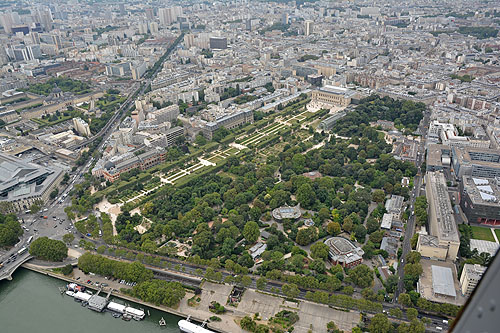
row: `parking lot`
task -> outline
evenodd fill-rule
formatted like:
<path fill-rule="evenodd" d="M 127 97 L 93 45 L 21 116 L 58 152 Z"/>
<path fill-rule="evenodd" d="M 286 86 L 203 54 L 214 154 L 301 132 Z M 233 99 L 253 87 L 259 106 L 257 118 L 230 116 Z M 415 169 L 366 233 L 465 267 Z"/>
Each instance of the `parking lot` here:
<path fill-rule="evenodd" d="M 82 286 L 91 287 L 98 290 L 101 287 L 106 290 L 112 288 L 119 291 L 121 288 L 130 289 L 134 286 L 121 283 L 120 284 L 120 280 L 116 279 L 108 279 L 104 277 L 90 274 L 86 274 L 76 267 L 73 271 L 73 278 L 78 281 L 76 282 Z M 91 281 L 90 283 L 86 282 L 89 280 Z"/>

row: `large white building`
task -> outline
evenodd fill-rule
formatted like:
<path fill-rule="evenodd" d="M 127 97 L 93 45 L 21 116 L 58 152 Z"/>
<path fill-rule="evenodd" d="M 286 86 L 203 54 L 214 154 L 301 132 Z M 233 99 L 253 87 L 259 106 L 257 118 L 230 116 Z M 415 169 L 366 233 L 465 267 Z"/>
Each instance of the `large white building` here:
<path fill-rule="evenodd" d="M 90 128 L 87 122 L 86 122 L 82 119 L 78 117 L 77 118 L 73 118 L 73 124 L 74 128 L 79 134 L 90 138 L 91 134 Z"/>
<path fill-rule="evenodd" d="M 331 108 L 335 106 L 346 106 L 350 104 L 352 99 L 356 94 L 356 92 L 348 89 L 339 87 L 331 86 L 324 86 L 312 91 L 312 97 L 311 104 L 320 106 L 322 107 Z"/>
<path fill-rule="evenodd" d="M 472 292 L 475 288 L 479 282 L 482 276 L 486 270 L 486 267 L 476 264 L 464 264 L 461 277 L 460 279 L 460 283 L 462 295 L 466 296 L 470 296 Z"/>
<path fill-rule="evenodd" d="M 308 36 L 312 34 L 313 34 L 313 21 L 309 20 L 306 20 L 304 23 L 305 35 Z"/>
<path fill-rule="evenodd" d="M 429 210 L 429 219 L 430 235 L 420 235 L 417 245 L 417 250 L 424 257 L 432 258 L 442 260 L 456 260 L 460 244 L 459 234 L 447 189 L 447 184 L 443 173 L 439 171 L 437 172 L 427 172 L 426 177 L 426 193 Z"/>

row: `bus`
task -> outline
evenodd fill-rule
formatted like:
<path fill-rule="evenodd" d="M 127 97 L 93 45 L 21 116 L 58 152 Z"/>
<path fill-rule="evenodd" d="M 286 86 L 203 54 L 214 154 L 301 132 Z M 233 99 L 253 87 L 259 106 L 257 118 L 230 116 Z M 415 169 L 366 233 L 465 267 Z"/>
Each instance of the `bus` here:
<path fill-rule="evenodd" d="M 18 255 L 20 255 L 24 254 L 27 250 L 27 249 L 28 248 L 24 247 L 22 248 L 18 251 Z"/>
<path fill-rule="evenodd" d="M 27 244 L 30 244 L 33 239 L 33 236 L 30 236 L 28 239 Z"/>

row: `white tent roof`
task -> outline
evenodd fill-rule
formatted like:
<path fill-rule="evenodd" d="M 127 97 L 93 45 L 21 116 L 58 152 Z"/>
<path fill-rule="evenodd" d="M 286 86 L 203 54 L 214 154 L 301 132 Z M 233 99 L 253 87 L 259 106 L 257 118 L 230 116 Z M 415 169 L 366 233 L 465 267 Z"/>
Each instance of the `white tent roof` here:
<path fill-rule="evenodd" d="M 453 274 L 451 269 L 447 267 L 443 267 L 434 265 L 431 266 L 432 272 L 432 276 L 433 292 L 439 294 L 454 297 L 456 297 L 456 291 L 454 287 Z"/>

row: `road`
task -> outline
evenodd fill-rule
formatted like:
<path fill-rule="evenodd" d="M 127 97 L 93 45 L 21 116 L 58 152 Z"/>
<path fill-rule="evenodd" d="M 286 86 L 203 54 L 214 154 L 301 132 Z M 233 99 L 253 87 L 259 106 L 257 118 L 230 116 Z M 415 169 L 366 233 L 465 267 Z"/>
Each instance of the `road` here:
<path fill-rule="evenodd" d="M 0 262 L 4 266 L 0 268 L 0 280 L 5 279 L 10 279 L 13 272 L 19 266 L 30 258 L 28 253 L 21 255 L 17 255 L 17 252 L 23 248 L 28 246 L 28 239 L 33 235 L 33 240 L 39 237 L 48 237 L 54 239 L 62 239 L 63 235 L 71 232 L 75 234 L 75 244 L 84 236 L 77 232 L 72 222 L 68 220 L 64 209 L 71 204 L 71 199 L 69 193 L 75 185 L 81 183 L 84 179 L 83 175 L 88 172 L 93 162 L 93 157 L 86 164 L 70 174 L 70 179 L 57 198 L 46 204 L 38 214 L 30 214 L 22 213 L 17 216 L 22 221 L 22 226 L 25 231 L 19 242 L 12 248 L 7 251 L 0 251 Z M 135 98 L 144 95 L 146 90 L 162 68 L 162 65 L 158 67 L 149 79 L 144 80 L 135 92 L 131 93 L 109 121 L 98 133 L 77 148 L 80 148 L 89 144 L 102 137 L 102 140 L 95 149 L 100 152 L 111 134 L 119 125 L 122 115 L 130 109 Z"/>
<path fill-rule="evenodd" d="M 411 192 L 408 206 L 411 213 L 406 225 L 402 250 L 403 248 L 401 259 L 398 266 L 398 285 L 394 293 L 394 303 L 397 303 L 398 298 L 404 289 L 404 267 L 406 263 L 405 260 L 407 254 L 411 252 L 411 239 L 415 231 L 415 216 L 414 211 L 416 198 L 421 195 L 420 194 L 423 174 L 425 174 L 425 170 L 420 169 L 425 158 L 425 148 L 427 129 L 429 125 L 429 113 L 426 111 L 417 131 L 421 136 L 421 141 L 417 149 L 418 150 L 416 164 L 419 171 L 414 178 L 414 187 Z"/>
<path fill-rule="evenodd" d="M 152 270 L 156 278 L 168 281 L 177 281 L 195 287 L 199 287 L 201 280 L 205 273 L 207 267 L 167 257 L 159 256 L 153 256 L 159 258 L 167 268 L 163 268 L 155 267 L 143 262 L 147 268 Z M 285 297 L 287 296 L 281 292 L 281 288 L 285 283 L 280 281 L 268 280 L 264 291 L 268 293 Z M 421 314 L 421 318 L 428 318 L 432 324 L 426 329 L 431 330 L 437 326 L 445 328 L 448 326 L 443 324 L 443 319 L 448 319 L 444 317 L 430 314 Z M 385 313 L 394 320 L 399 320 L 399 318 L 389 316 L 389 311 L 393 308 L 399 308 L 399 305 L 387 302 L 380 302 Z M 300 292 L 296 299 L 306 300 L 306 293 L 317 291 L 314 289 L 299 287 Z M 252 280 L 250 284 L 246 288 L 257 289 L 257 280 L 261 276 L 252 275 L 248 275 Z M 122 258 L 115 255 L 105 255 L 111 259 L 118 260 L 125 262 L 132 262 L 132 260 Z M 215 269 L 222 274 L 223 280 L 230 276 L 235 276 L 228 271 Z M 362 298 L 358 290 L 351 297 L 358 299 Z M 136 255 L 140 253 L 146 256 L 151 256 L 150 254 L 137 251 L 131 251 Z M 343 294 L 339 292 L 333 292 L 333 294 Z M 373 314 L 376 312 L 363 311 Z M 198 274 L 200 269 L 202 274 Z"/>

